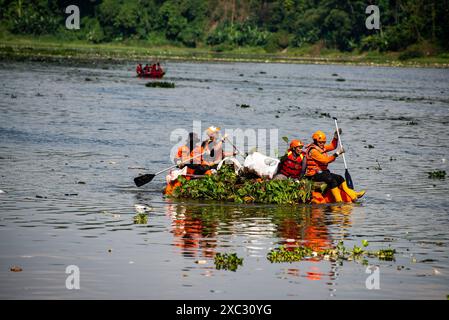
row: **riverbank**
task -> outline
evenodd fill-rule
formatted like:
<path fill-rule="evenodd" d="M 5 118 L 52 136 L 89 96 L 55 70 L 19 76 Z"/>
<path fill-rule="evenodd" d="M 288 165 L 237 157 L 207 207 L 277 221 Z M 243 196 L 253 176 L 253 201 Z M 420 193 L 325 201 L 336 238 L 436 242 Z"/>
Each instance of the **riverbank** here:
<path fill-rule="evenodd" d="M 346 53 L 325 49 L 317 50 L 312 47 L 287 49 L 277 53 L 266 53 L 263 48 L 246 47 L 220 52 L 214 51 L 209 47 L 195 48 L 189 48 L 170 45 L 158 46 L 151 46 L 139 42 L 94 44 L 81 41 L 71 42 L 59 41 L 53 38 L 3 37 L 0 40 L 0 59 L 4 60 L 25 61 L 65 61 L 69 60 L 82 61 L 128 61 L 163 60 L 186 61 L 239 62 L 256 62 L 312 64 L 335 64 L 410 67 L 426 67 L 449 68 L 449 54 L 400 60 L 400 52 L 390 53 L 367 52 L 361 53 Z M 320 53 L 312 53 L 316 51 Z"/>

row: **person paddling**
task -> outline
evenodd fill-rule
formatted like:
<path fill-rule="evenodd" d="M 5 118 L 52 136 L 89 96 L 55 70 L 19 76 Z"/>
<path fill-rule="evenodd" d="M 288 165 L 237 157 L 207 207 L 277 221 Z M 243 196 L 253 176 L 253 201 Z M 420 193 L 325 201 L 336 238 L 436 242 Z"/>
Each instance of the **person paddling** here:
<path fill-rule="evenodd" d="M 278 169 L 278 173 L 274 176 L 273 180 L 284 180 L 290 178 L 299 180 L 303 178 L 305 174 L 307 165 L 306 153 L 302 149 L 304 145 L 300 140 L 292 140 L 286 154 L 282 157 Z"/>
<path fill-rule="evenodd" d="M 356 192 L 348 187 L 345 180 L 342 176 L 332 173 L 328 169 L 328 164 L 333 162 L 341 154 L 345 152 L 345 151 L 342 147 L 332 155 L 327 155 L 327 152 L 337 149 L 338 143 L 338 133 L 335 131 L 333 140 L 330 144 L 326 145 L 326 136 L 323 132 L 319 130 L 312 135 L 313 143 L 309 144 L 306 149 L 307 165 L 306 177 L 317 182 L 325 182 L 330 190 L 336 202 L 342 202 L 340 190 L 343 190 L 353 201 L 361 197 L 365 194 L 365 191 Z M 339 132 L 341 135 L 341 128 Z"/>
<path fill-rule="evenodd" d="M 191 131 L 188 136 L 188 140 L 186 144 L 178 148 L 174 161 L 178 166 L 181 170 L 183 167 L 187 166 L 187 175 L 203 174 L 202 170 L 198 166 L 198 164 L 195 164 L 195 159 L 191 159 L 194 157 L 194 150 L 198 145 L 200 141 L 197 134 Z"/>

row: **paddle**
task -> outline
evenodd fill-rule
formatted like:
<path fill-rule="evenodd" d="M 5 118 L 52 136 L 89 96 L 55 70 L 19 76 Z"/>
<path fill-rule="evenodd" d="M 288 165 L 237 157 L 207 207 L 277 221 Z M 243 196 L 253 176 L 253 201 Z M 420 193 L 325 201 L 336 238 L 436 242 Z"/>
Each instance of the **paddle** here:
<path fill-rule="evenodd" d="M 134 178 L 134 181 L 137 187 L 143 186 L 144 185 L 150 182 L 154 179 L 154 177 L 160 174 L 178 166 L 180 164 L 178 164 L 169 167 L 153 174 L 145 174 Z M 180 163 L 183 164 L 190 162 L 190 161 L 203 155 L 207 152 L 206 151 L 186 160 Z"/>
<path fill-rule="evenodd" d="M 347 165 L 345 158 L 345 154 L 343 152 L 343 158 L 345 169 L 345 179 L 347 184 L 350 189 L 354 189 L 354 187 L 352 179 L 348 170 Z M 337 118 L 334 117 L 335 125 L 339 143 L 341 148 L 343 149 L 338 126 L 337 122 Z"/>
<path fill-rule="evenodd" d="M 242 154 L 233 143 L 229 140 L 227 136 L 225 138 L 231 145 L 237 153 L 238 155 L 239 153 L 240 157 L 241 155 L 244 160 L 245 158 L 244 154 L 243 156 Z"/>

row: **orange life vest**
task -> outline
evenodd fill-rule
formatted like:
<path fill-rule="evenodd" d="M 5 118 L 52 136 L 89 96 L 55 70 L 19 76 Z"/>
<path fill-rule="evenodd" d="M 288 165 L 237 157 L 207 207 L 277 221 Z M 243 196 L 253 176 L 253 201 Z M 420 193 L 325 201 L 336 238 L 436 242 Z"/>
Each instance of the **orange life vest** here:
<path fill-rule="evenodd" d="M 318 146 L 312 143 L 307 146 L 306 151 L 307 163 L 307 167 L 306 176 L 312 176 L 316 174 L 320 171 L 322 171 L 327 170 L 328 164 L 322 163 L 317 161 L 311 157 L 310 152 L 314 149 L 315 149 L 322 154 L 326 154 L 326 151 Z"/>
<path fill-rule="evenodd" d="M 280 167 L 279 172 L 284 175 L 288 177 L 295 178 L 299 178 L 300 175 L 302 170 L 302 162 L 305 155 L 304 151 L 298 156 L 296 157 L 293 153 L 292 151 L 289 151 L 286 157 L 284 158 L 280 164 Z"/>

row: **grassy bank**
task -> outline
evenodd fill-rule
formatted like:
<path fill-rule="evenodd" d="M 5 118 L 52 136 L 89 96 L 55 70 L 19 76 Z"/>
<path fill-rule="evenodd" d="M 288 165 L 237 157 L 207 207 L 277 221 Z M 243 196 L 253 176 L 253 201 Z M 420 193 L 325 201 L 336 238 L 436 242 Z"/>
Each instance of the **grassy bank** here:
<path fill-rule="evenodd" d="M 285 63 L 342 64 L 388 66 L 435 67 L 449 68 L 449 53 L 433 56 L 429 56 L 404 60 L 399 59 L 401 53 L 358 52 L 344 53 L 334 50 L 322 49 L 315 46 L 289 49 L 274 53 L 267 53 L 263 48 L 253 47 L 242 47 L 219 52 L 209 47 L 191 48 L 181 47 L 172 45 L 154 46 L 141 42 L 114 43 L 94 44 L 83 41 L 65 41 L 50 37 L 31 37 L 4 35 L 0 36 L 0 59 L 9 60 L 23 60 L 56 61 L 69 59 L 73 60 L 146 61 L 154 59 L 167 60 L 207 61 L 226 62 L 270 62 Z"/>

